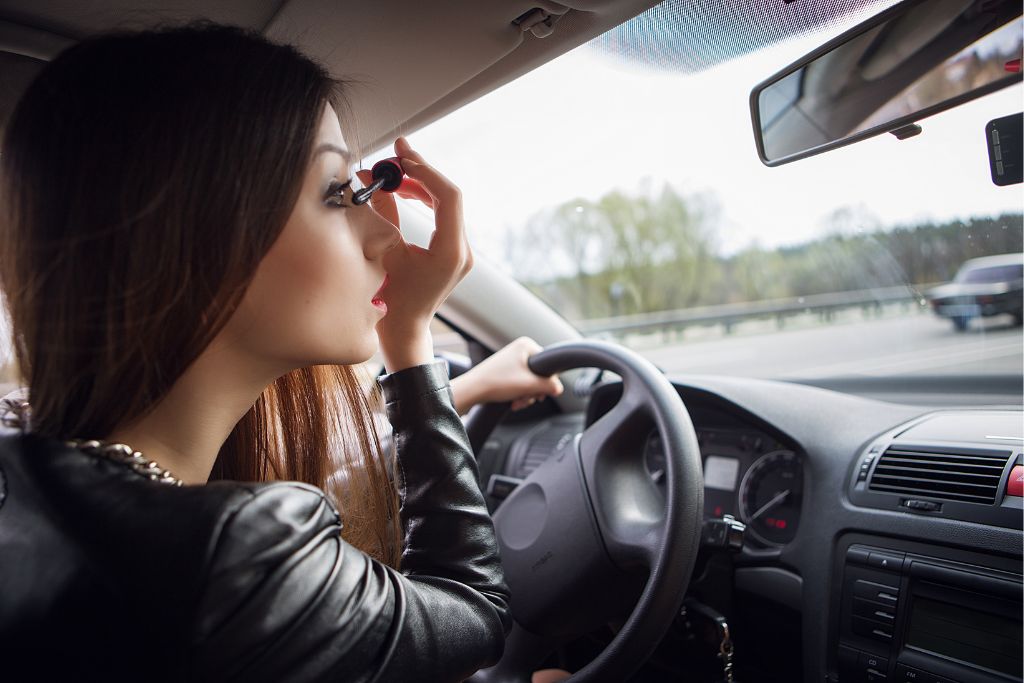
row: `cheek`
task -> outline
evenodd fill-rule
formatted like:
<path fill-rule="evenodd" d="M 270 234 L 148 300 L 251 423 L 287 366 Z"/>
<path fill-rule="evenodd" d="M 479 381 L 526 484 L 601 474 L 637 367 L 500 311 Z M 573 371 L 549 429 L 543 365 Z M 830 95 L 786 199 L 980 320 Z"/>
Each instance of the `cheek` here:
<path fill-rule="evenodd" d="M 252 352 L 297 367 L 314 363 L 339 363 L 358 362 L 367 349 L 365 324 L 354 324 L 368 302 L 361 302 L 360 295 L 365 287 L 366 266 L 362 250 L 353 230 L 341 217 L 317 216 L 313 219 L 293 215 L 281 236 L 263 259 L 239 309 L 238 339 Z"/>

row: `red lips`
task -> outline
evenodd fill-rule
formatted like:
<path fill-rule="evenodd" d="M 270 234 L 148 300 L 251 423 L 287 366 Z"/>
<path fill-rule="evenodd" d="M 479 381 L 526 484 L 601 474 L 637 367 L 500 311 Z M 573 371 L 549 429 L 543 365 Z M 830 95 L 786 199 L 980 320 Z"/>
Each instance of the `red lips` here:
<path fill-rule="evenodd" d="M 373 304 L 376 306 L 381 306 L 384 304 L 384 300 L 381 294 L 387 286 L 387 276 L 385 273 L 384 277 L 384 281 L 381 285 L 371 302 Z"/>
<path fill-rule="evenodd" d="M 373 302 L 382 301 L 382 292 L 386 287 L 388 283 L 388 276 L 386 275 L 381 285 L 376 292 L 372 298 Z"/>

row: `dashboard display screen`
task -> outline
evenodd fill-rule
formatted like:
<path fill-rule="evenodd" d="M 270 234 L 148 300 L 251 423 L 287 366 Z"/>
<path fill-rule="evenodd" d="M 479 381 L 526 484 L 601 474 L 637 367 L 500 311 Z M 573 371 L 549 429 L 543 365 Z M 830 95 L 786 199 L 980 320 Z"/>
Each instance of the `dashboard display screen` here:
<path fill-rule="evenodd" d="M 1000 616 L 952 604 L 915 596 L 906 642 L 908 646 L 924 650 L 1018 677 L 1022 675 L 1022 624 L 1020 620 L 1013 620 Z"/>
<path fill-rule="evenodd" d="M 737 476 L 739 469 L 739 461 L 733 458 L 711 455 L 706 458 L 704 465 L 704 483 L 706 488 L 710 488 L 728 491 L 734 491 L 736 487 Z"/>

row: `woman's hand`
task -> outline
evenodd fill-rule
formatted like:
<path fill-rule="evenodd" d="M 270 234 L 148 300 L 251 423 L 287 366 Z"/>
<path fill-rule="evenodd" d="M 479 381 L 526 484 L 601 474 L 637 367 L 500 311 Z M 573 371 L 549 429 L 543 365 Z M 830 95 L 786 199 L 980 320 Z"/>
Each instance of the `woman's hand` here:
<path fill-rule="evenodd" d="M 507 345 L 451 382 L 456 408 L 461 415 L 478 403 L 512 401 L 512 410 L 519 410 L 546 396 L 555 396 L 562 393 L 563 387 L 557 376 L 546 377 L 534 374 L 528 367 L 528 358 L 540 351 L 541 347 L 533 340 L 527 337 L 521 337 Z"/>
<path fill-rule="evenodd" d="M 425 162 L 422 156 L 413 150 L 404 138 L 398 138 L 394 148 L 407 178 L 398 192 L 399 196 L 419 199 L 434 210 L 435 228 L 426 249 L 403 241 L 384 255 L 383 264 L 389 279 L 381 295 L 388 307 L 388 313 L 376 326 L 386 367 L 389 373 L 433 360 L 432 342 L 428 327 L 434 314 L 450 293 L 472 267 L 472 256 L 465 233 L 461 192 L 451 181 Z M 375 192 L 370 201 L 373 209 L 397 226 L 398 214 L 394 197 L 391 193 Z M 372 179 L 367 170 L 356 173 L 365 184 Z"/>

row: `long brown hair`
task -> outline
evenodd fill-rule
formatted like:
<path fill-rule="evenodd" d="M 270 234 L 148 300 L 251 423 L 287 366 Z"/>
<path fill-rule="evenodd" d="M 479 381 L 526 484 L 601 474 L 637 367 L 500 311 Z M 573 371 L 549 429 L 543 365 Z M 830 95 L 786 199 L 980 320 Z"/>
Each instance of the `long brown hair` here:
<path fill-rule="evenodd" d="M 44 68 L 22 96 L 5 131 L 0 164 L 0 278 L 12 323 L 16 359 L 32 398 L 32 431 L 57 437 L 99 438 L 149 412 L 223 327 L 237 307 L 260 262 L 283 229 L 298 196 L 325 105 L 345 111 L 344 88 L 321 67 L 289 46 L 272 44 L 258 34 L 231 27 L 197 23 L 186 27 L 94 37 L 71 47 Z M 221 449 L 211 478 L 257 481 L 292 478 L 330 490 L 341 508 L 346 540 L 381 560 L 397 566 L 400 549 L 397 497 L 373 418 L 380 397 L 355 367 L 319 366 L 292 371 L 272 384 L 239 423 Z"/>

